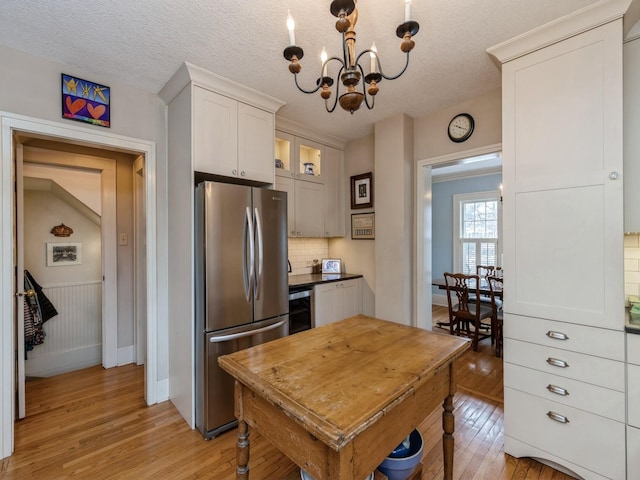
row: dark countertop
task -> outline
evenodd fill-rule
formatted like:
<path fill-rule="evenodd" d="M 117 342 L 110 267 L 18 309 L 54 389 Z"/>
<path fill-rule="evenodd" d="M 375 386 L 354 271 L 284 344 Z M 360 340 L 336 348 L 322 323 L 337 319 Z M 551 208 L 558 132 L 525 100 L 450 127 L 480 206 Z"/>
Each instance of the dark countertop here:
<path fill-rule="evenodd" d="M 288 281 L 289 287 L 313 286 L 314 285 L 323 283 L 334 282 L 353 279 L 362 277 L 362 274 L 354 274 L 342 273 L 340 274 L 308 274 L 288 275 Z"/>

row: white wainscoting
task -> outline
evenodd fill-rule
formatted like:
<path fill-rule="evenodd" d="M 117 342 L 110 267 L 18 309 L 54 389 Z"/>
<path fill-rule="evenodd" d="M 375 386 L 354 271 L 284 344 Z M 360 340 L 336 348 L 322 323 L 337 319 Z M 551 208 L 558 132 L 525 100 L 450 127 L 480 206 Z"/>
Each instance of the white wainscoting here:
<path fill-rule="evenodd" d="M 26 375 L 36 377 L 46 377 L 101 364 L 102 360 L 102 310 L 101 305 L 102 281 L 96 281 L 44 286 L 43 291 L 58 311 L 58 315 L 47 321 L 44 325 L 46 335 L 44 343 L 27 352 Z"/>

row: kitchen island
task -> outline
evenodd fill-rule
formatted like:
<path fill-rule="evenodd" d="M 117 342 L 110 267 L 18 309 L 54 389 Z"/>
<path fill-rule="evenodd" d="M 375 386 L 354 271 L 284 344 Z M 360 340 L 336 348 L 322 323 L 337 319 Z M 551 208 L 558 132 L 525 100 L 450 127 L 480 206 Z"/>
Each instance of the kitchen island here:
<path fill-rule="evenodd" d="M 470 345 L 468 340 L 452 336 L 443 336 L 419 329 L 362 315 L 353 317 L 221 357 L 219 365 L 235 378 L 235 413 L 238 420 L 237 480 L 249 480 L 249 426 L 256 430 L 297 464 L 318 480 L 333 479 L 340 480 L 364 478 L 376 468 L 392 450 L 436 408 L 443 403 L 443 442 L 445 479 L 451 479 L 453 468 L 453 434 L 454 430 L 453 397 L 456 387 L 453 363 Z"/>

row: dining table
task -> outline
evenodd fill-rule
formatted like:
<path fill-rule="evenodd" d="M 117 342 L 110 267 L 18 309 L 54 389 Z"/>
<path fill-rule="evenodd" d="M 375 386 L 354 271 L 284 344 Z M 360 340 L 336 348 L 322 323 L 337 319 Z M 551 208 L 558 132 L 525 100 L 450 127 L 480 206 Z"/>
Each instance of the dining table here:
<path fill-rule="evenodd" d="M 379 479 L 377 468 L 392 451 L 438 407 L 442 406 L 442 434 L 444 479 L 451 480 L 453 475 L 454 441 L 454 424 L 453 399 L 456 389 L 455 362 L 470 346 L 469 340 L 460 337 L 439 335 L 416 327 L 363 315 L 352 317 L 219 357 L 219 365 L 235 379 L 235 414 L 238 420 L 236 458 L 236 480 L 250 480 L 250 431 L 255 430 L 297 465 L 316 480 L 362 480 L 375 471 Z"/>

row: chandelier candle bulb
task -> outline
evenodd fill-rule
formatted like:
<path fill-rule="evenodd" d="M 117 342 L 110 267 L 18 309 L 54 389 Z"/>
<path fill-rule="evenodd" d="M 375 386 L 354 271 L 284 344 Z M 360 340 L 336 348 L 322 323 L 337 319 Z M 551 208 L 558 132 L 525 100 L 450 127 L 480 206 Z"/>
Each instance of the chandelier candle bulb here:
<path fill-rule="evenodd" d="M 324 46 L 321 53 L 321 60 L 323 67 L 322 71 L 322 75 L 323 77 L 327 77 L 328 66 L 326 62 L 327 62 L 328 55 Z"/>
<path fill-rule="evenodd" d="M 288 13 L 286 23 L 289 35 L 289 41 L 290 45 L 295 45 L 295 33 L 294 31 L 295 27 L 295 23 L 293 18 L 290 13 L 290 11 L 288 11 Z"/>
<path fill-rule="evenodd" d="M 377 73 L 377 58 L 376 60 L 377 53 L 377 49 L 375 43 L 376 42 L 373 42 L 370 50 L 371 50 L 370 54 L 371 60 L 370 69 L 371 73 Z"/>
<path fill-rule="evenodd" d="M 405 0 L 405 22 L 406 22 L 410 21 L 411 13 L 411 0 Z"/>

